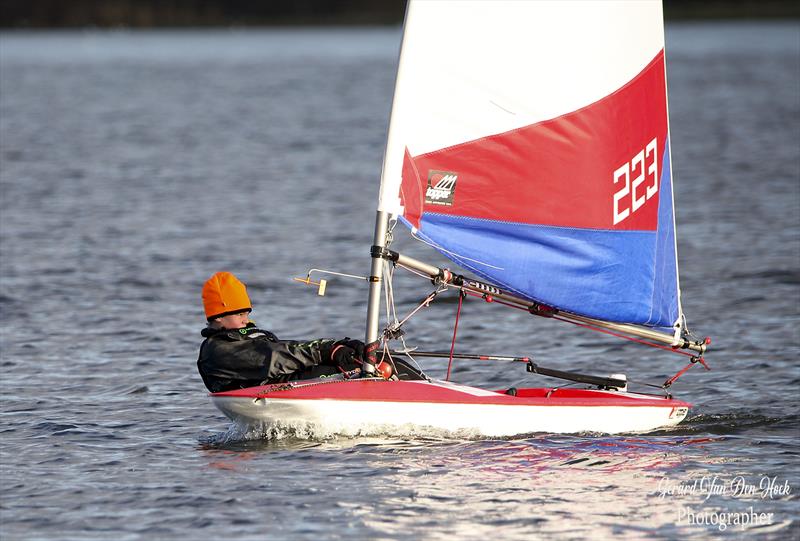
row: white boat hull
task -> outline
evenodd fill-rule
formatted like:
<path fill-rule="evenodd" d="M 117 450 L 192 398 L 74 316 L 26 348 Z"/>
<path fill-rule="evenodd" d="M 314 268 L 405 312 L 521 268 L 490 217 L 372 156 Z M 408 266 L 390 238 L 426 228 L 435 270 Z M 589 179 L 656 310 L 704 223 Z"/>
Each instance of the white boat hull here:
<path fill-rule="evenodd" d="M 253 393 L 248 396 L 237 396 L 241 391 L 212 395 L 213 403 L 226 415 L 241 425 L 298 429 L 305 433 L 353 435 L 398 435 L 433 432 L 443 432 L 464 436 L 500 437 L 539 432 L 556 433 L 579 433 L 583 432 L 618 433 L 644 432 L 675 425 L 685 418 L 689 404 L 671 399 L 613 391 L 587 390 L 570 393 L 583 393 L 580 400 L 555 396 L 565 391 L 556 391 L 546 398 L 519 398 L 496 392 L 439 382 L 403 382 L 414 391 L 422 387 L 443 389 L 463 396 L 463 401 L 478 400 L 483 402 L 459 403 L 432 395 L 429 400 L 409 399 L 409 392 L 401 399 L 382 399 L 326 396 L 318 390 L 329 385 L 316 385 L 315 396 L 287 397 L 293 391 Z"/>

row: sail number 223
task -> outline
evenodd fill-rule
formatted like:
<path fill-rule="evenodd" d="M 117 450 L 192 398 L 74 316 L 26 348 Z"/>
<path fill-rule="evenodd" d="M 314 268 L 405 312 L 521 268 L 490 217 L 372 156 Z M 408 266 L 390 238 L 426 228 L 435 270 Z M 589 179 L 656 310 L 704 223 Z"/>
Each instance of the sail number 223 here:
<path fill-rule="evenodd" d="M 615 185 L 622 183 L 621 187 L 613 195 L 613 224 L 617 225 L 641 208 L 658 190 L 657 139 L 653 138 L 649 143 L 630 160 L 614 171 L 613 178 Z M 642 186 L 646 181 L 646 185 Z"/>

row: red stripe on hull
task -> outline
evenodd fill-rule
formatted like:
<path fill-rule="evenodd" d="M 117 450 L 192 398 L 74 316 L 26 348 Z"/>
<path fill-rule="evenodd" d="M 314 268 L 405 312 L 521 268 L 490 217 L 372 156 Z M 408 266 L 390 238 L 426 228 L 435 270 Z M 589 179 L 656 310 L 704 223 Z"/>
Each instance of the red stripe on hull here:
<path fill-rule="evenodd" d="M 401 193 L 406 219 L 418 227 L 422 212 L 428 212 L 518 223 L 580 228 L 652 231 L 656 229 L 662 165 L 668 134 L 663 50 L 634 79 L 612 94 L 579 110 L 550 120 L 413 157 L 406 153 L 403 167 Z M 438 178 L 433 172 L 453 172 L 457 177 L 452 197 L 435 203 L 425 202 L 429 175 Z"/>
<path fill-rule="evenodd" d="M 213 394 L 212 396 L 221 396 L 247 398 L 264 398 L 310 400 L 330 400 L 433 403 L 449 404 L 559 406 L 640 407 L 692 407 L 687 402 L 657 396 L 594 390 L 541 388 L 533 389 L 518 389 L 516 396 L 464 386 L 410 381 L 386 381 L 375 379 L 360 379 L 358 380 L 305 383 L 275 384 Z"/>

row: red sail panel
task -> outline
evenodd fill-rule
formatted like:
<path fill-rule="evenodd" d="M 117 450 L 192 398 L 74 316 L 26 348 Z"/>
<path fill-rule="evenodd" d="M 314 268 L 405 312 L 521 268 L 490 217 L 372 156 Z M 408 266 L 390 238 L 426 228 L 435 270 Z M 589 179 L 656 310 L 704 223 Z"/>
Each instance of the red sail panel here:
<path fill-rule="evenodd" d="M 406 153 L 403 167 L 401 193 L 405 218 L 418 227 L 422 213 L 427 212 L 508 222 L 576 228 L 653 231 L 657 229 L 661 171 L 668 136 L 664 59 L 663 49 L 635 78 L 613 93 L 579 110 L 542 122 L 413 157 Z"/>

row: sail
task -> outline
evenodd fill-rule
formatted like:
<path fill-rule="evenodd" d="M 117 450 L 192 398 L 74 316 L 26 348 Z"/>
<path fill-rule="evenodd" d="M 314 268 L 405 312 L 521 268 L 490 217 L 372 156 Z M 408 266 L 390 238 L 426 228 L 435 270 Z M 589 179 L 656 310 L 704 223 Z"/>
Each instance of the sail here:
<path fill-rule="evenodd" d="M 379 210 L 395 214 L 419 236 L 454 261 L 488 281 L 523 297 L 595 319 L 670 328 L 681 316 L 674 227 L 665 70 L 663 15 L 660 1 L 410 1 L 407 11 L 381 183 Z"/>

